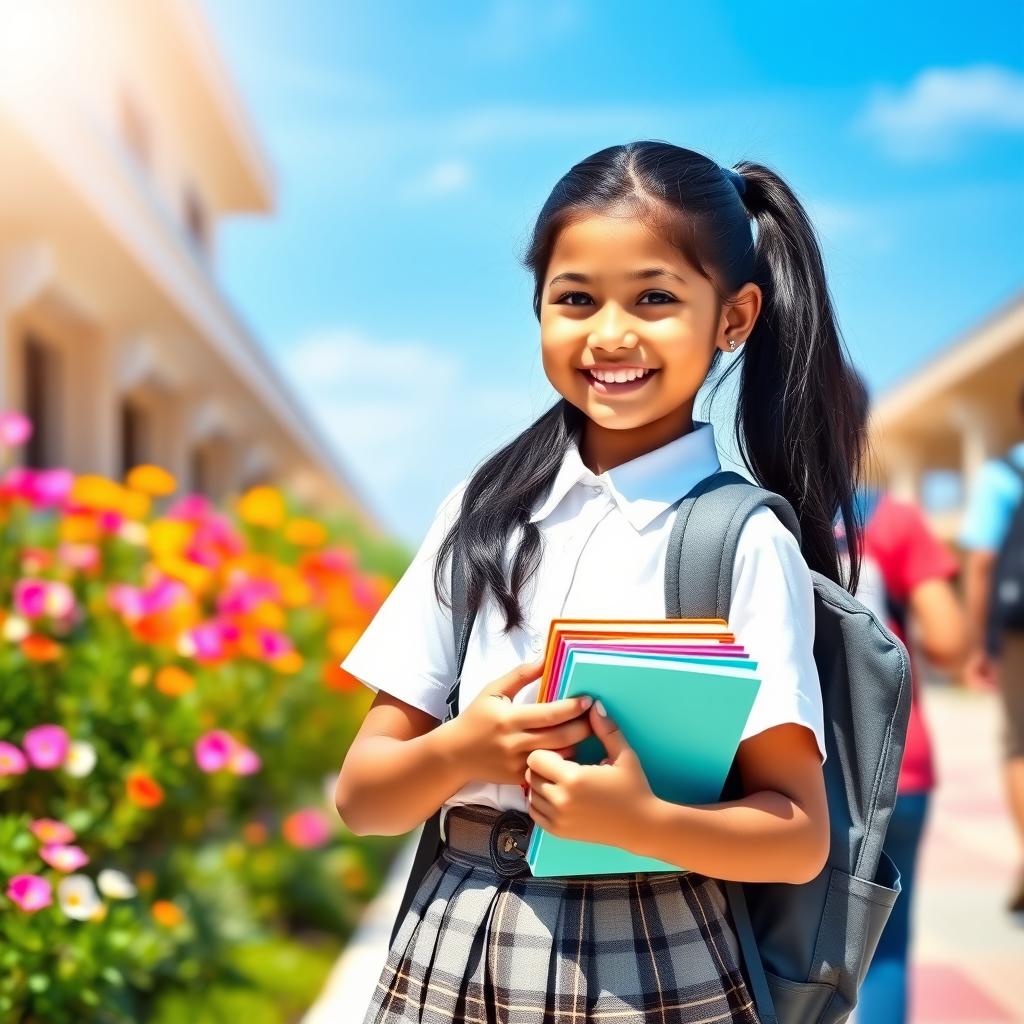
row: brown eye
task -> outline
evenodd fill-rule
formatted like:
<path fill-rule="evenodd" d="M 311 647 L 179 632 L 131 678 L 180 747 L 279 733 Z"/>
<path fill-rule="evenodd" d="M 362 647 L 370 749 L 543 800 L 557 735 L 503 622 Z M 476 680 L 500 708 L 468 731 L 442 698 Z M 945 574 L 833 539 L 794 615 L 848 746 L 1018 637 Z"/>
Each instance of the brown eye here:
<path fill-rule="evenodd" d="M 565 300 L 571 297 L 577 296 L 581 296 L 585 298 L 590 298 L 585 293 L 578 291 L 565 293 L 557 302 L 570 305 L 579 305 L 579 303 L 571 302 L 566 303 Z"/>
<path fill-rule="evenodd" d="M 660 296 L 666 300 L 666 302 L 672 302 L 676 301 L 673 296 L 665 292 L 648 292 L 639 300 L 642 302 L 644 298 L 655 296 Z M 660 302 L 659 302 L 651 304 L 665 304 Z"/>

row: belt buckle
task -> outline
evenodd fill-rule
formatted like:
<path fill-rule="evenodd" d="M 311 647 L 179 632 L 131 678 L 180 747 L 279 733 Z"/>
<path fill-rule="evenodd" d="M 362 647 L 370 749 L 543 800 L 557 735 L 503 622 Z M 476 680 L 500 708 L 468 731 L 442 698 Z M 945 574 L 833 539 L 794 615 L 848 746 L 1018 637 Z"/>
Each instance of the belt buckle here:
<path fill-rule="evenodd" d="M 521 811 L 510 809 L 501 813 L 492 824 L 488 848 L 490 859 L 495 872 L 506 877 L 511 877 L 530 870 L 526 860 L 527 845 L 532 819 Z"/>

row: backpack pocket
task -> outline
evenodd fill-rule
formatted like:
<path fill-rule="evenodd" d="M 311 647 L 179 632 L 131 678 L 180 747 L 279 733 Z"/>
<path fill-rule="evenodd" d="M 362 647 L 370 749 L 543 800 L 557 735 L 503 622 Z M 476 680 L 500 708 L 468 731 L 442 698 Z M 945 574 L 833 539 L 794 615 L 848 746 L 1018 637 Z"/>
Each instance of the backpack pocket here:
<path fill-rule="evenodd" d="M 832 867 L 829 884 L 808 980 L 816 986 L 824 985 L 835 989 L 835 998 L 828 1006 L 829 1012 L 820 1018 L 823 1023 L 834 1020 L 843 1020 L 856 1004 L 858 991 L 873 956 L 882 932 L 901 889 L 899 872 L 889 856 L 882 852 L 874 880 L 868 880 Z"/>

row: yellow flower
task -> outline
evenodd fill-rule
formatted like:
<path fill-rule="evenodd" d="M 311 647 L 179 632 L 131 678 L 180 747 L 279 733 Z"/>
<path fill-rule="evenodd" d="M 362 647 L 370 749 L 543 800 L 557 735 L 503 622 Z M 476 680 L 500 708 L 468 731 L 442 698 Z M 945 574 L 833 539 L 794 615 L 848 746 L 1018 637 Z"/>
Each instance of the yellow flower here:
<path fill-rule="evenodd" d="M 237 512 L 240 518 L 249 525 L 266 527 L 272 529 L 278 529 L 284 520 L 286 512 L 283 499 L 279 491 L 272 487 L 261 485 L 250 489 L 237 500 Z"/>
<path fill-rule="evenodd" d="M 286 623 L 286 617 L 282 607 L 270 601 L 262 601 L 252 609 L 249 615 L 249 620 L 253 625 L 278 630 L 283 628 Z"/>
<path fill-rule="evenodd" d="M 71 497 L 74 502 L 94 509 L 113 510 L 120 510 L 122 505 L 122 489 L 120 485 L 105 477 L 98 475 L 85 474 L 76 478 L 72 487 Z"/>
<path fill-rule="evenodd" d="M 177 556 L 186 546 L 192 537 L 194 530 L 193 525 L 185 521 L 165 519 L 158 519 L 149 525 L 149 543 L 154 556 L 161 557 Z"/>
<path fill-rule="evenodd" d="M 335 626 L 328 632 L 327 643 L 332 659 L 342 659 L 349 653 L 362 632 L 362 628 L 347 626 Z"/>
<path fill-rule="evenodd" d="M 155 556 L 155 561 L 163 573 L 186 584 L 193 594 L 204 595 L 212 588 L 215 582 L 215 573 L 207 567 L 183 558 L 170 555 Z"/>
<path fill-rule="evenodd" d="M 144 464 L 133 467 L 127 475 L 126 484 L 130 489 L 152 497 L 165 496 L 174 492 L 177 486 L 175 478 L 166 470 L 156 465 Z"/>
<path fill-rule="evenodd" d="M 122 510 L 126 518 L 135 523 L 139 523 L 147 518 L 150 512 L 151 504 L 151 497 L 147 494 L 136 491 L 126 490 L 124 494 L 124 498 Z"/>
<path fill-rule="evenodd" d="M 296 518 L 288 522 L 284 532 L 285 538 L 291 543 L 301 547 L 317 547 L 323 545 L 327 538 L 327 531 L 322 524 L 312 519 Z"/>
<path fill-rule="evenodd" d="M 137 664 L 130 670 L 129 679 L 132 684 L 137 687 L 142 687 L 148 684 L 151 677 L 152 671 L 151 667 L 145 664 Z"/>

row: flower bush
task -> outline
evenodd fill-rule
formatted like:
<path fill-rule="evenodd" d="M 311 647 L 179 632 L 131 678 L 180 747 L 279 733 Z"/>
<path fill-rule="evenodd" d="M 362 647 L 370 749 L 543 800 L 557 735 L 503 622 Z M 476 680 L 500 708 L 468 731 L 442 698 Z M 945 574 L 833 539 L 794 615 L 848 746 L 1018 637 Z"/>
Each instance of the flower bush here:
<path fill-rule="evenodd" d="M 351 519 L 328 524 L 307 517 L 273 487 L 252 487 L 227 514 L 198 493 L 175 496 L 177 482 L 159 466 L 135 466 L 123 481 L 13 465 L 13 450 L 29 436 L 32 426 L 19 414 L 0 414 L 0 891 L 0 1020 L 117 1022 L 232 1019 L 246 1013 L 250 1023 L 291 1019 L 309 1001 L 381 877 L 396 841 L 352 836 L 333 810 L 333 780 L 372 695 L 338 666 L 402 570 L 401 549 L 364 537 Z"/>

